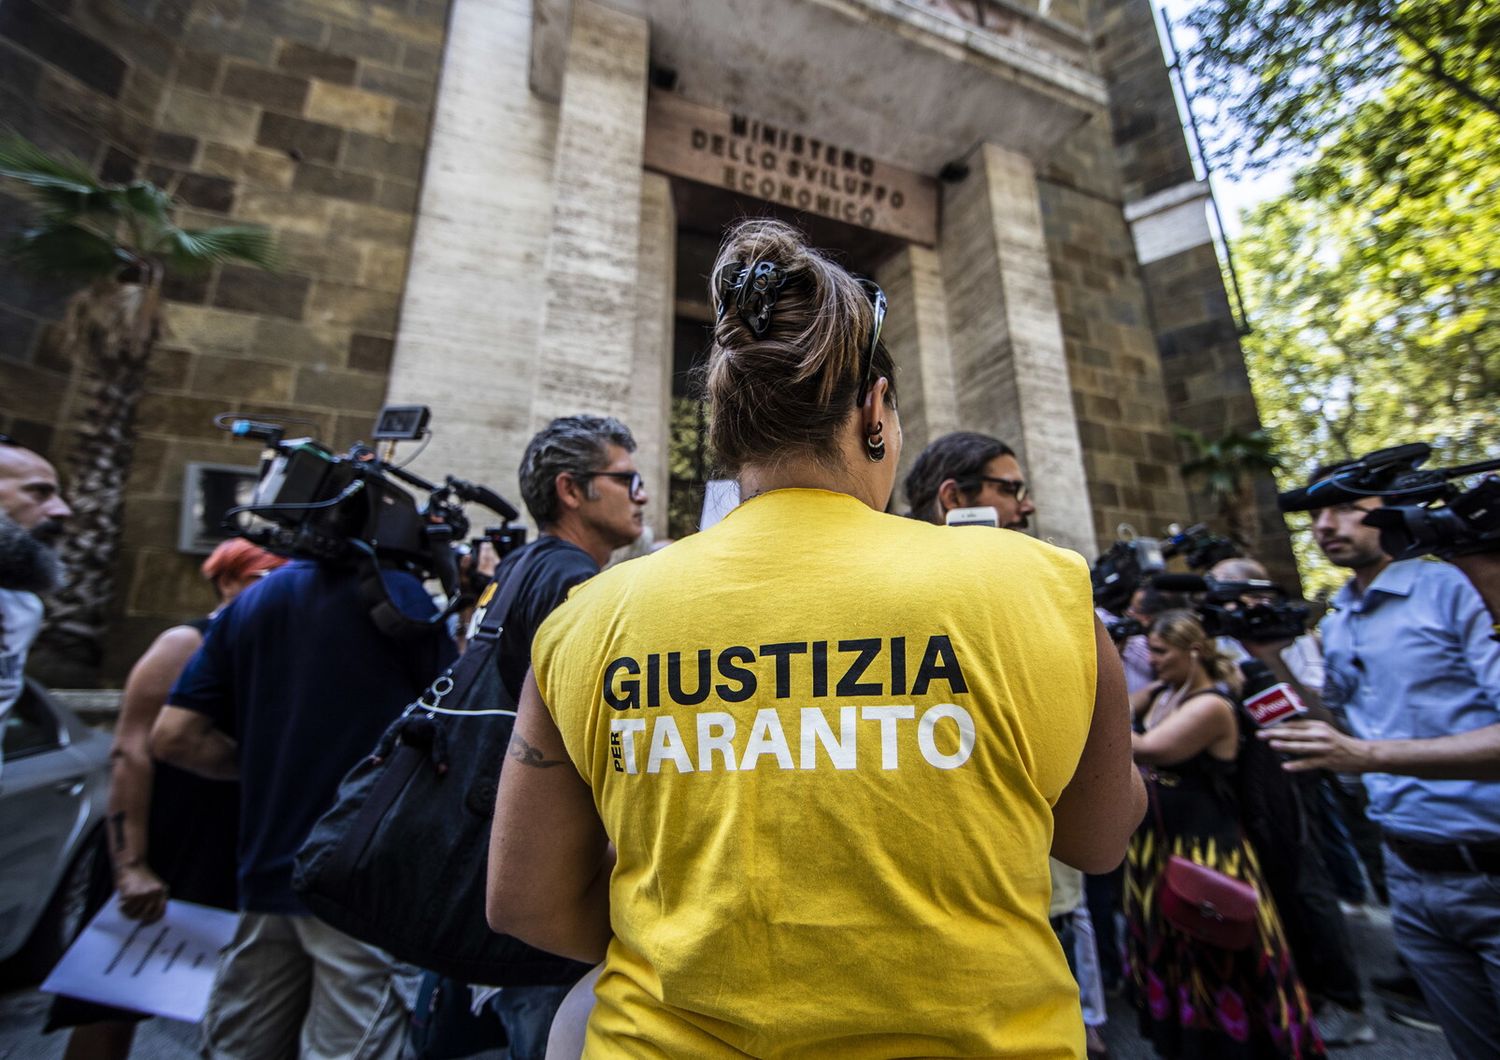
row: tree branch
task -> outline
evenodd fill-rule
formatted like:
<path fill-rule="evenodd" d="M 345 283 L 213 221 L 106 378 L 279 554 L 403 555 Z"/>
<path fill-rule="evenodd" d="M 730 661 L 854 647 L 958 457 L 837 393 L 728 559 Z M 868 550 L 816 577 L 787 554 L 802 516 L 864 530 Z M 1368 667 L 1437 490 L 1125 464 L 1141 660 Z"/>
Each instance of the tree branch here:
<path fill-rule="evenodd" d="M 1473 103 L 1500 117 L 1500 99 L 1492 98 L 1481 92 L 1465 79 L 1453 74 L 1446 69 L 1442 55 L 1402 20 L 1392 16 L 1390 22 L 1394 29 L 1419 49 L 1428 58 L 1427 72 L 1434 78 Z"/>

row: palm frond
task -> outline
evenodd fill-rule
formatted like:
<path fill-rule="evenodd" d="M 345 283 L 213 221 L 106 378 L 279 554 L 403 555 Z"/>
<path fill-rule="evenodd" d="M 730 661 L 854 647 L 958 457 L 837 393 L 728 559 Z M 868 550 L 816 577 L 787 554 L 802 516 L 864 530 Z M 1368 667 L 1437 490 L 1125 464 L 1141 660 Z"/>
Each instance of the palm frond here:
<path fill-rule="evenodd" d="M 181 271 L 200 271 L 216 263 L 242 262 L 268 269 L 277 267 L 278 257 L 274 243 L 268 229 L 244 226 L 225 226 L 208 229 L 189 230 L 172 227 L 166 230 L 153 252 L 162 256 L 170 268 Z"/>
<path fill-rule="evenodd" d="M 0 175 L 25 183 L 37 182 L 49 186 L 71 186 L 77 193 L 99 189 L 100 184 L 86 164 L 70 155 L 50 155 L 25 138 L 11 131 L 0 133 Z"/>
<path fill-rule="evenodd" d="M 24 231 L 8 247 L 9 256 L 24 270 L 42 275 L 93 279 L 115 276 L 131 259 L 114 242 L 66 220 L 48 219 L 38 226 Z"/>
<path fill-rule="evenodd" d="M 156 185 L 146 181 L 136 181 L 122 188 L 112 189 L 123 211 L 136 214 L 156 224 L 166 224 L 170 222 L 170 215 L 173 203 L 170 196 Z"/>
<path fill-rule="evenodd" d="M 1184 426 L 1173 424 L 1172 428 L 1174 436 L 1180 441 L 1200 450 L 1206 445 L 1205 437 L 1199 432 Z"/>
<path fill-rule="evenodd" d="M 0 178 L 13 182 L 23 196 L 36 202 L 48 213 L 66 216 L 89 211 L 105 189 L 84 164 L 69 156 L 53 157 L 19 135 L 8 133 L 0 136 Z"/>

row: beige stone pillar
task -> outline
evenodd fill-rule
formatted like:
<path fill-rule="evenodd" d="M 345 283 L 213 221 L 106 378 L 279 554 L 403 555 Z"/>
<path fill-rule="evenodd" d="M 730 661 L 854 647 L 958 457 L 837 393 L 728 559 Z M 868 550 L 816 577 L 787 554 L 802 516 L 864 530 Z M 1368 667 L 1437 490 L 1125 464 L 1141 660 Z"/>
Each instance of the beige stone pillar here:
<path fill-rule="evenodd" d="M 516 466 L 529 436 L 542 289 L 540 271 L 551 229 L 552 182 L 557 106 L 534 97 L 526 81 L 531 19 L 530 0 L 454 0 L 443 65 L 387 396 L 389 402 L 429 404 L 434 414 L 432 442 L 414 463 L 414 470 L 432 477 L 450 473 L 488 484 L 519 506 Z M 494 520 L 475 509 L 476 526 Z"/>
<path fill-rule="evenodd" d="M 668 466 L 674 327 L 676 219 L 669 178 L 653 173 L 644 173 L 641 191 L 636 320 L 627 420 L 638 443 L 636 458 L 651 498 L 647 510 L 647 521 L 659 539 L 667 533 Z"/>
<path fill-rule="evenodd" d="M 1044 237 L 1034 168 L 1025 157 L 984 143 L 969 158 L 970 173 L 963 181 L 945 186 L 940 254 L 947 305 L 959 424 L 1000 437 L 1015 449 L 1035 490 L 1038 512 L 1033 524 L 1038 537 L 1092 556 L 1095 546 L 1091 512 L 1059 318 Z"/>
<path fill-rule="evenodd" d="M 574 3 L 567 45 L 553 172 L 552 225 L 543 276 L 543 304 L 531 405 L 532 427 L 538 428 L 557 415 L 586 412 L 629 417 L 638 304 L 636 291 L 641 234 L 642 169 L 648 66 L 648 23 L 587 0 Z"/>
<path fill-rule="evenodd" d="M 898 475 L 901 483 L 921 450 L 936 437 L 956 429 L 958 424 L 949 331 L 939 255 L 931 249 L 913 244 L 904 249 L 879 269 L 876 277 L 888 298 L 888 311 L 882 338 L 896 365 L 904 446 Z M 905 493 L 898 496 L 898 509 L 905 511 Z"/>

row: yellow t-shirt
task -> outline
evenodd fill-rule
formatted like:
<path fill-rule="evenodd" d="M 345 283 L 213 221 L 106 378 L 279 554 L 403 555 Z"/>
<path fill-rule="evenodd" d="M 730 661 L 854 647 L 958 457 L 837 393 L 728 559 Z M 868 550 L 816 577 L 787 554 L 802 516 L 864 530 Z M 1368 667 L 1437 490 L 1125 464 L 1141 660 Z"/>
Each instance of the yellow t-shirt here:
<path fill-rule="evenodd" d="M 751 499 L 709 530 L 602 573 L 579 588 L 545 623 L 532 645 L 536 681 L 619 855 L 610 885 L 612 940 L 588 1031 L 588 1055 L 836 1057 L 956 1056 L 1077 1057 L 1084 1055 L 1077 991 L 1048 920 L 1051 807 L 1073 774 L 1090 724 L 1096 680 L 1090 582 L 1083 558 L 1010 531 L 940 527 L 875 512 L 849 495 L 786 489 Z"/>

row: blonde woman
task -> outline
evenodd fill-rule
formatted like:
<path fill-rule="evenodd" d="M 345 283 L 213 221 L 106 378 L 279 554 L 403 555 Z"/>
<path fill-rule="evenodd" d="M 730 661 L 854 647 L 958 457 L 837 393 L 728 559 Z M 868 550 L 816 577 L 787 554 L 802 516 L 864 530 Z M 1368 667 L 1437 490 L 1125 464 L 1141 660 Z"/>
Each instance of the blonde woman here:
<path fill-rule="evenodd" d="M 1157 681 L 1132 695 L 1134 759 L 1144 768 L 1152 805 L 1130 845 L 1126 861 L 1127 970 L 1139 1015 L 1141 1032 L 1164 1058 L 1314 1057 L 1326 1055 L 1272 901 L 1241 825 L 1233 781 L 1242 735 L 1237 706 L 1238 666 L 1220 651 L 1191 611 L 1174 610 L 1157 617 L 1146 641 Z M 1160 902 L 1165 866 L 1173 854 L 1252 884 L 1260 897 L 1254 942 L 1245 949 L 1224 949 L 1188 935 L 1162 917 Z"/>

